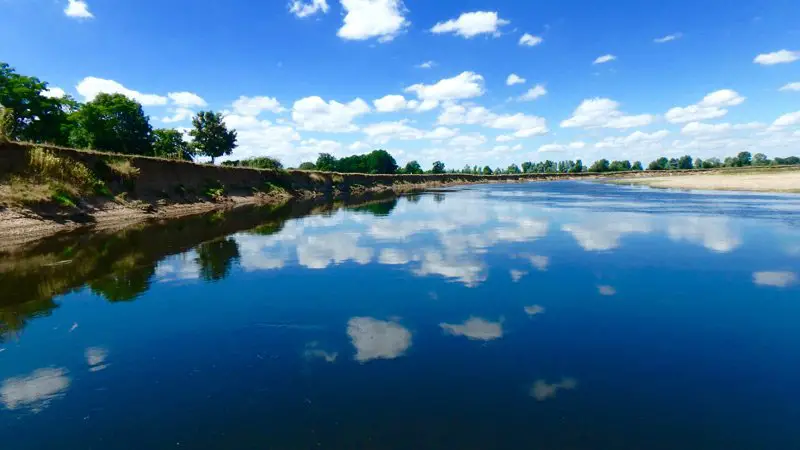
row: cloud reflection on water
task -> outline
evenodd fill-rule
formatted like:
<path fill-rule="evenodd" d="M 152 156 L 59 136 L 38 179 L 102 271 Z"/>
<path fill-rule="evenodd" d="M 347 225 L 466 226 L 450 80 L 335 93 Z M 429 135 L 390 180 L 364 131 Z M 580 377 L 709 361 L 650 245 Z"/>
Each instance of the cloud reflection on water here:
<path fill-rule="evenodd" d="M 3 381 L 0 391 L 0 400 L 7 409 L 14 410 L 20 408 L 27 408 L 36 414 L 49 406 L 51 402 L 63 396 L 71 384 L 71 380 L 66 369 L 50 367 L 38 369 L 27 375 L 9 378 Z"/>

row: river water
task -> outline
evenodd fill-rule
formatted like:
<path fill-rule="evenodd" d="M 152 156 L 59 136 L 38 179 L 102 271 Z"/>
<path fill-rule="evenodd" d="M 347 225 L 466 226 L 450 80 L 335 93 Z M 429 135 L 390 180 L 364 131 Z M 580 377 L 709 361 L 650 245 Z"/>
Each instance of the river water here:
<path fill-rule="evenodd" d="M 0 259 L 0 439 L 3 449 L 276 449 L 305 448 L 436 449 L 800 449 L 800 196 L 676 192 L 572 182 L 479 186 L 373 201 L 360 206 L 292 205 L 274 210 L 252 209 L 145 226 L 118 233 L 58 237 Z"/>

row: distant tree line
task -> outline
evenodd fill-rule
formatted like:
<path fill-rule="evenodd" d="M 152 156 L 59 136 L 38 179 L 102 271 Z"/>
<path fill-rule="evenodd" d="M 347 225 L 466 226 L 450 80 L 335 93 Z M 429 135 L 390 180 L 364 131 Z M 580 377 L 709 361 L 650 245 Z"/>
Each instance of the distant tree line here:
<path fill-rule="evenodd" d="M 47 83 L 33 77 L 19 74 L 6 63 L 0 62 L 0 138 L 5 139 L 93 149 L 123 154 L 153 156 L 186 160 L 192 160 L 197 156 L 206 156 L 212 159 L 231 154 L 236 145 L 237 137 L 235 130 L 227 130 L 221 114 L 211 111 L 201 111 L 192 118 L 193 128 L 188 132 L 192 142 L 187 142 L 181 132 L 173 129 L 153 129 L 140 103 L 123 95 L 101 93 L 89 102 L 81 103 L 68 96 L 56 97 L 47 90 Z"/>

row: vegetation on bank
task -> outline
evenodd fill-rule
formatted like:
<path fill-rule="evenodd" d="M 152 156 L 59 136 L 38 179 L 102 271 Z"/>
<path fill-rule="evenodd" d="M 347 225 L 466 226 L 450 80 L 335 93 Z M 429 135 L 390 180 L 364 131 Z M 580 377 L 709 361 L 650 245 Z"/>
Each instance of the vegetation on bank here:
<path fill-rule="evenodd" d="M 95 149 L 119 154 L 152 156 L 191 161 L 198 156 L 209 157 L 213 163 L 216 158 L 231 155 L 237 144 L 236 130 L 228 130 L 221 113 L 210 111 L 199 111 L 192 119 L 192 128 L 186 135 L 175 129 L 154 129 L 139 103 L 121 94 L 99 94 L 89 102 L 81 103 L 68 96 L 56 97 L 47 89 L 47 83 L 33 77 L 19 74 L 7 64 L 0 62 L 0 139 L 52 144 L 76 148 Z M 474 165 L 458 169 L 449 168 L 441 161 L 436 161 L 426 170 L 416 161 L 410 161 L 401 167 L 387 150 L 378 149 L 366 154 L 338 158 L 326 153 L 320 154 L 316 161 L 303 162 L 298 169 L 327 172 L 381 174 L 431 174 L 454 173 L 480 175 L 535 173 L 596 173 L 646 170 L 641 161 L 637 161 L 600 159 L 587 166 L 580 160 L 524 162 L 519 165 L 512 164 L 505 168 Z M 678 158 L 661 157 L 649 163 L 646 169 L 653 171 L 800 164 L 800 158 L 795 156 L 770 160 L 765 154 L 745 152 L 726 158 L 693 159 L 689 154 Z M 223 162 L 228 166 L 276 170 L 284 169 L 281 162 L 268 156 Z"/>

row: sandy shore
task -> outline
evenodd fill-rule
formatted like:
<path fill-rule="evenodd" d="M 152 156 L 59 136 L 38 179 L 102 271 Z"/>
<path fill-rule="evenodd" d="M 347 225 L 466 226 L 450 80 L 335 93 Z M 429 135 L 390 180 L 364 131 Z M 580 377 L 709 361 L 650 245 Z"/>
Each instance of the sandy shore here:
<path fill-rule="evenodd" d="M 656 188 L 665 188 L 682 189 L 744 191 L 767 192 L 783 192 L 800 193 L 800 171 L 781 171 L 779 172 L 766 172 L 748 173 L 736 172 L 728 173 L 694 174 L 633 178 L 617 179 L 608 181 L 617 184 L 644 185 Z"/>

